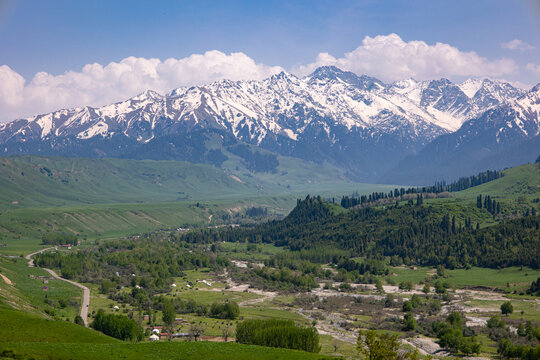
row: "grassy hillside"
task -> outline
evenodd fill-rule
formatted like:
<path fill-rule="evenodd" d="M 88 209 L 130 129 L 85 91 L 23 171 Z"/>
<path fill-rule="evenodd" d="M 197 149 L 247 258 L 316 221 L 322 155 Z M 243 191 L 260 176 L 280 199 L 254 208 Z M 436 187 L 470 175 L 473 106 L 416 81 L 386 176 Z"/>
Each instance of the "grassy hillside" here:
<path fill-rule="evenodd" d="M 274 173 L 252 173 L 230 162 L 232 169 L 221 169 L 206 165 L 192 164 L 187 162 L 113 159 L 90 159 L 28 156 L 14 156 L 12 157 L 0 157 L 0 208 L 9 208 L 105 203 L 163 202 L 174 201 L 224 199 L 252 196 L 289 193 L 310 189 L 314 192 L 340 187 L 351 183 L 335 169 L 325 165 L 317 165 L 290 158 L 280 158 L 280 165 Z"/>
<path fill-rule="evenodd" d="M 164 359 L 184 360 L 189 359 L 228 360 L 285 360 L 332 359 L 325 356 L 292 350 L 245 345 L 233 343 L 199 342 L 162 342 L 160 343 L 149 343 L 131 344 L 127 343 L 117 344 L 90 344 L 86 343 L 76 344 L 52 343 L 0 343 L 0 353 L 5 349 L 12 349 L 17 353 L 26 355 L 38 360 L 45 359 L 83 359 L 93 360 L 97 358 L 104 360 L 129 359 Z"/>
<path fill-rule="evenodd" d="M 45 319 L 36 315 L 0 306 L 0 343 L 10 342 L 14 343 L 25 342 L 75 343 L 108 344 L 120 343 L 120 341 L 98 332 L 70 322 Z"/>
<path fill-rule="evenodd" d="M 529 199 L 539 197 L 540 195 L 540 169 L 538 164 L 528 164 L 505 170 L 503 177 L 466 190 L 454 193 L 456 198 L 475 198 L 480 194 L 487 194 L 506 199 L 517 199 L 521 196 Z"/>
<path fill-rule="evenodd" d="M 111 338 L 98 332 L 69 322 L 49 320 L 30 314 L 0 306 L 0 355 L 4 350 L 7 354 L 14 353 L 22 358 L 47 359 L 117 359 L 121 358 L 138 359 L 214 359 L 218 360 L 235 359 L 284 359 L 324 359 L 320 355 L 291 350 L 242 345 L 234 343 L 190 342 L 128 343 Z"/>
<path fill-rule="evenodd" d="M 104 159 L 46 158 L 31 156 L 0 157 L 0 207 L 13 207 L 105 203 L 146 202 L 157 202 L 186 200 L 195 198 L 200 199 L 220 198 L 258 192 L 256 186 L 252 183 L 245 182 L 236 177 L 231 176 L 222 170 L 210 166 L 190 164 L 186 162 Z"/>

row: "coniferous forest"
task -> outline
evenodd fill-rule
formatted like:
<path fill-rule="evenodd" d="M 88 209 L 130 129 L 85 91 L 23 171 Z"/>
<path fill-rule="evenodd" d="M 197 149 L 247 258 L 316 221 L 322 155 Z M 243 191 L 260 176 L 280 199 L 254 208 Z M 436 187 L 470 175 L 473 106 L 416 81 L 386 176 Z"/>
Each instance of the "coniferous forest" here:
<path fill-rule="evenodd" d="M 474 266 L 494 268 L 512 266 L 529 266 L 533 268 L 540 268 L 540 216 L 532 215 L 510 220 L 485 228 L 480 228 L 468 218 L 459 219 L 440 208 L 413 204 L 393 205 L 382 208 L 360 208 L 337 214 L 333 213 L 328 202 L 319 197 L 309 197 L 298 202 L 296 208 L 283 221 L 275 221 L 251 228 L 192 231 L 184 235 L 184 240 L 188 242 L 213 242 L 218 241 L 260 243 L 270 243 L 280 246 L 287 246 L 290 250 L 300 252 L 306 260 L 337 263 L 347 256 L 336 250 L 346 250 L 350 257 L 363 256 L 374 259 L 385 257 L 399 257 L 404 264 L 430 265 L 434 266 L 443 264 L 450 269 Z M 489 212 L 496 212 L 497 207 L 490 201 L 485 203 Z"/>

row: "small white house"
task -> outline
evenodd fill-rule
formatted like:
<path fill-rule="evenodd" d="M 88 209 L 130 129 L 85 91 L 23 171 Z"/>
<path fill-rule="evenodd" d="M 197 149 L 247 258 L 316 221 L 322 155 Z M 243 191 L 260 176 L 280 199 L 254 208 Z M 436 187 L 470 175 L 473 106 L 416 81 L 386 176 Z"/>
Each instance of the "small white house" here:
<path fill-rule="evenodd" d="M 152 334 L 149 338 L 150 341 L 157 341 L 159 340 L 159 336 L 155 334 Z"/>
<path fill-rule="evenodd" d="M 119 309 L 119 306 L 116 305 L 112 308 L 116 311 L 119 311 L 120 307 Z"/>
<path fill-rule="evenodd" d="M 152 331 L 153 334 L 160 334 L 160 330 L 156 328 L 155 327 Z"/>
<path fill-rule="evenodd" d="M 172 288 L 176 288 L 176 284 L 173 283 L 171 286 Z"/>
<path fill-rule="evenodd" d="M 188 283 L 186 286 L 187 288 L 191 288 L 191 287 Z"/>

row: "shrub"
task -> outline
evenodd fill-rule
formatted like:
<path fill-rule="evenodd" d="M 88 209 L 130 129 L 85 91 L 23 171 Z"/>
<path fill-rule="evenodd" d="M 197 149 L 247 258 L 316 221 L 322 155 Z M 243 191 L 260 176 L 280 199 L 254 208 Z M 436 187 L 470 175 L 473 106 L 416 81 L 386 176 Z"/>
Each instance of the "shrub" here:
<path fill-rule="evenodd" d="M 228 319 L 233 320 L 238 318 L 239 314 L 239 305 L 235 302 L 226 302 L 224 303 L 213 303 L 211 307 L 209 312 L 209 316 L 212 317 L 222 319 Z"/>
<path fill-rule="evenodd" d="M 501 306 L 501 313 L 504 315 L 508 315 L 513 313 L 513 305 L 509 302 L 504 302 Z"/>

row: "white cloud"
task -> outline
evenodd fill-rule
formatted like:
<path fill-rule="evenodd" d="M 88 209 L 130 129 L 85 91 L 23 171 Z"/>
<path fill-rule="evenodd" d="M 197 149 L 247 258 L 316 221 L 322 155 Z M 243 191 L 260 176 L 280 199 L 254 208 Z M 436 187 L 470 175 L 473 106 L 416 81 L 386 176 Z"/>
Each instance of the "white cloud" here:
<path fill-rule="evenodd" d="M 450 45 L 442 43 L 430 45 L 422 41 L 413 41 L 405 42 L 396 34 L 380 35 L 373 38 L 366 36 L 359 47 L 340 58 L 336 58 L 328 53 L 320 53 L 314 63 L 299 67 L 295 70 L 301 74 L 307 74 L 322 65 L 334 65 L 340 68 L 352 71 L 358 74 L 365 74 L 376 77 L 384 81 L 393 81 L 410 77 L 421 80 L 445 77 L 455 77 L 488 76 L 497 77 L 516 73 L 518 68 L 514 61 L 509 59 L 489 60 L 473 52 L 464 52 Z"/>
<path fill-rule="evenodd" d="M 228 54 L 216 50 L 179 59 L 170 58 L 165 60 L 129 57 L 106 65 L 96 63 L 85 65 L 81 71 L 69 71 L 60 75 L 52 75 L 45 72 L 38 73 L 28 81 L 5 64 L 0 67 L 0 120 L 5 121 L 75 106 L 100 106 L 123 100 L 149 89 L 165 94 L 177 87 L 204 84 L 225 78 L 235 80 L 262 79 L 283 70 L 281 67 L 256 63 L 252 58 L 241 52 Z M 403 41 L 396 33 L 385 36 L 365 37 L 358 48 L 337 58 L 327 53 L 318 54 L 315 62 L 292 69 L 297 75 L 305 75 L 322 65 L 334 65 L 346 70 L 377 77 L 384 81 L 392 81 L 411 77 L 421 80 L 445 77 L 451 78 L 475 76 L 499 77 L 517 74 L 518 67 L 513 60 L 506 59 L 490 60 L 480 56 L 474 52 L 464 52 L 450 45 L 441 43 L 430 45 L 422 41 Z"/>
<path fill-rule="evenodd" d="M 501 47 L 505 49 L 522 51 L 533 50 L 536 48 L 522 40 L 516 39 L 513 40 L 509 41 L 510 42 L 501 43 Z"/>
<path fill-rule="evenodd" d="M 207 83 L 225 78 L 235 80 L 262 79 L 283 70 L 281 67 L 258 64 L 244 53 L 235 53 L 227 54 L 214 50 L 180 59 L 171 58 L 164 60 L 129 57 L 117 62 L 112 62 L 105 66 L 97 63 L 85 65 L 81 72 L 71 71 L 56 76 L 43 72 L 37 73 L 27 84 L 23 77 L 6 65 L 0 66 L 0 119 L 8 120 L 56 110 L 64 108 L 89 105 L 99 106 L 123 100 L 149 89 L 162 93 L 168 92 L 176 87 Z"/>
<path fill-rule="evenodd" d="M 540 65 L 535 64 L 531 63 L 529 63 L 526 65 L 526 69 L 538 75 L 540 75 Z"/>

